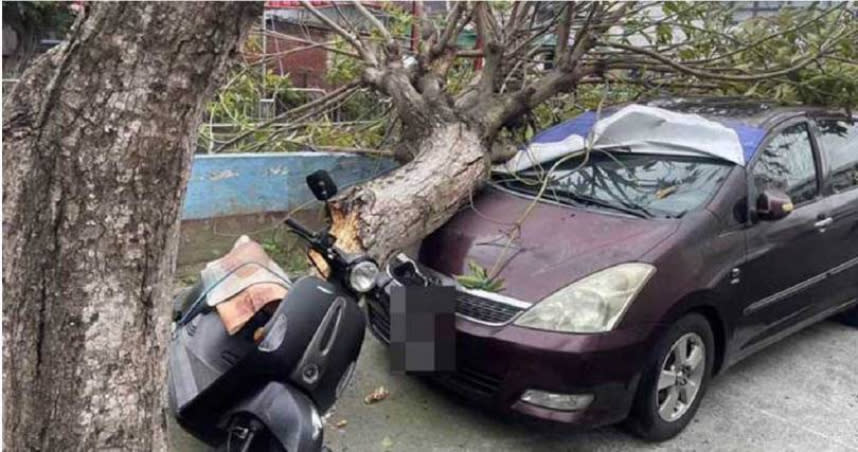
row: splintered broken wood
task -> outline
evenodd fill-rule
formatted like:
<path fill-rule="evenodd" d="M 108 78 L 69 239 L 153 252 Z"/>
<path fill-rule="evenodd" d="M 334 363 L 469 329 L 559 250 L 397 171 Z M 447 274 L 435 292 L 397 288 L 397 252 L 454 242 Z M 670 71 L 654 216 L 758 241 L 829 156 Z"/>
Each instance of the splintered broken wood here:
<path fill-rule="evenodd" d="M 337 240 L 336 245 L 342 250 L 352 253 L 359 252 L 364 249 L 359 238 L 359 234 L 358 230 L 359 224 L 357 212 L 345 213 L 341 210 L 333 207 L 330 211 L 332 223 L 330 232 Z"/>
<path fill-rule="evenodd" d="M 419 152 L 412 161 L 380 177 L 346 190 L 330 202 L 331 232 L 337 239 L 337 246 L 349 252 L 363 251 L 378 262 L 383 263 L 394 253 L 414 244 L 449 220 L 470 197 L 487 174 L 487 160 L 484 145 L 478 133 L 463 123 L 436 125 L 417 145 Z"/>

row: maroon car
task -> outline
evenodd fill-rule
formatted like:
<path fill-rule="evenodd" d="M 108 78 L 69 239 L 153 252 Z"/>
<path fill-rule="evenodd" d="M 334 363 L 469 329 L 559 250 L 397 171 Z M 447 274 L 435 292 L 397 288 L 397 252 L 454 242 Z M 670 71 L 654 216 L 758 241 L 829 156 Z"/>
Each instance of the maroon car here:
<path fill-rule="evenodd" d="M 729 99 L 689 99 L 649 103 L 665 116 L 628 116 L 620 126 L 602 123 L 614 113 L 583 115 L 546 131 L 535 138 L 558 146 L 536 146 L 544 155 L 511 171 L 498 171 L 468 206 L 422 243 L 416 261 L 420 273 L 435 284 L 456 285 L 457 371 L 437 376 L 443 384 L 468 397 L 534 417 L 587 426 L 616 423 L 625 419 L 644 439 L 663 440 L 678 434 L 694 416 L 710 378 L 744 357 L 807 326 L 837 314 L 858 325 L 858 123 L 840 111 L 787 107 Z M 495 272 L 504 285 L 498 293 L 461 287 L 454 277 L 468 273 L 470 263 Z M 390 338 L 387 302 L 383 297 L 367 302 L 372 332 L 384 342 Z M 594 129 L 608 145 L 591 146 L 584 152 L 563 152 L 563 145 L 575 150 L 574 134 L 592 139 Z M 722 134 L 739 140 L 732 154 L 713 146 Z M 391 264 L 393 268 L 409 260 L 402 255 Z M 531 208 L 519 228 L 517 221 Z"/>

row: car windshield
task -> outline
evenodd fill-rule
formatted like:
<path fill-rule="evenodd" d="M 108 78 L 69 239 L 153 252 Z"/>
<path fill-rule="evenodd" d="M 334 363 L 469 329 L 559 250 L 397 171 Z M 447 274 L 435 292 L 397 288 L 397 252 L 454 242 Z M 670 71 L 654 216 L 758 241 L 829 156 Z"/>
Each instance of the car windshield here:
<path fill-rule="evenodd" d="M 642 217 L 679 217 L 705 203 L 722 184 L 733 164 L 720 160 L 702 157 L 632 153 L 621 150 L 594 150 L 587 156 L 564 157 L 515 174 L 496 173 L 493 178 L 495 183 L 514 191 L 535 196 L 540 192 L 545 173 L 557 163 L 556 168 L 549 178 L 543 193 L 544 198 L 558 202 L 620 211 Z"/>

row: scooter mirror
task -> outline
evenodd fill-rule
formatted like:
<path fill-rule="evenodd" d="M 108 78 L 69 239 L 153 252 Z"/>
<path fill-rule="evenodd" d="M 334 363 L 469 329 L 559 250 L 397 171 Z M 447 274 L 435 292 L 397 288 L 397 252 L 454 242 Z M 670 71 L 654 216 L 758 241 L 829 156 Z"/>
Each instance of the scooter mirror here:
<path fill-rule="evenodd" d="M 337 187 L 330 175 L 324 170 L 319 170 L 307 176 L 306 181 L 308 186 L 316 198 L 321 201 L 326 201 L 334 197 L 337 193 Z"/>

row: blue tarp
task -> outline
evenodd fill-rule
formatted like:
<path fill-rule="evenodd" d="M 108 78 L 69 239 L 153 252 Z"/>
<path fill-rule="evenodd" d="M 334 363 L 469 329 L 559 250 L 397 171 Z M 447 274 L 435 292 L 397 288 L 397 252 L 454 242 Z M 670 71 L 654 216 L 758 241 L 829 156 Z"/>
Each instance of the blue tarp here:
<path fill-rule="evenodd" d="M 562 141 L 572 135 L 586 137 L 597 121 L 596 112 L 588 111 L 573 118 L 544 130 L 533 137 L 530 143 L 553 143 Z M 744 152 L 745 161 L 750 161 L 755 154 L 766 133 L 765 130 L 737 121 L 713 120 L 736 132 Z M 619 110 L 614 109 L 601 112 L 601 119 L 606 119 Z"/>

